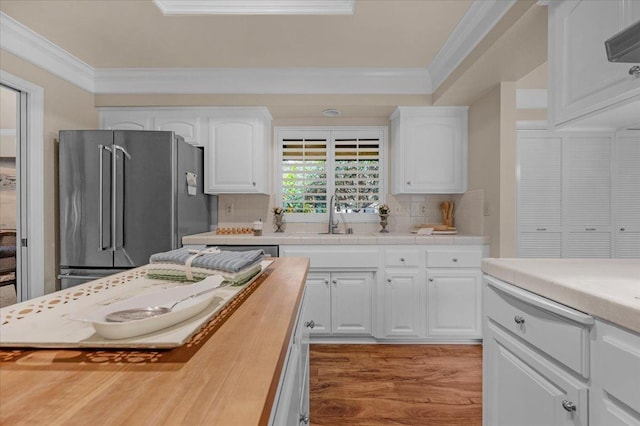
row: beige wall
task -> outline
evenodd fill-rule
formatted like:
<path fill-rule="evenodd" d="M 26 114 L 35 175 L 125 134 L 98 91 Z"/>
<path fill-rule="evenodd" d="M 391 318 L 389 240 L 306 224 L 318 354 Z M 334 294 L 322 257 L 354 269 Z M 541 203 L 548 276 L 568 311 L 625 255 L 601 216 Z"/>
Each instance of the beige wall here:
<path fill-rule="evenodd" d="M 484 189 L 485 215 L 484 229 L 485 235 L 491 236 L 491 245 L 490 256 L 499 258 L 500 250 L 500 87 L 497 86 L 489 92 L 470 105 L 468 125 L 469 130 L 468 143 L 468 190 Z"/>
<path fill-rule="evenodd" d="M 94 98 L 92 94 L 81 89 L 3 50 L 0 50 L 0 66 L 3 70 L 39 86 L 44 89 L 44 175 L 44 214 L 45 218 L 44 227 L 45 257 L 44 284 L 45 292 L 49 293 L 55 290 L 58 258 L 58 234 L 57 225 L 58 221 L 57 188 L 57 146 L 54 141 L 58 136 L 58 131 L 62 129 L 73 129 L 98 128 L 97 112 L 94 107 Z"/>

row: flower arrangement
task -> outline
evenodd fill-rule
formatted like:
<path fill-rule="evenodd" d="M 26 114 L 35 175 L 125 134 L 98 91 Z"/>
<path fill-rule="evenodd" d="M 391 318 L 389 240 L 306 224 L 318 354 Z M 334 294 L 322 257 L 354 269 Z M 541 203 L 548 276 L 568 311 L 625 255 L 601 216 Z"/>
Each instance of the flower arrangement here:
<path fill-rule="evenodd" d="M 272 210 L 274 214 L 274 220 L 276 228 L 275 232 L 279 233 L 283 232 L 283 221 L 284 211 L 282 207 L 274 207 Z"/>
<path fill-rule="evenodd" d="M 384 204 L 383 204 L 379 206 L 379 213 L 381 216 L 384 215 L 389 215 L 390 213 L 390 208 L 388 205 Z"/>
<path fill-rule="evenodd" d="M 274 207 L 272 211 L 273 211 L 274 215 L 278 216 L 283 214 L 284 212 L 283 208 L 281 207 Z"/>

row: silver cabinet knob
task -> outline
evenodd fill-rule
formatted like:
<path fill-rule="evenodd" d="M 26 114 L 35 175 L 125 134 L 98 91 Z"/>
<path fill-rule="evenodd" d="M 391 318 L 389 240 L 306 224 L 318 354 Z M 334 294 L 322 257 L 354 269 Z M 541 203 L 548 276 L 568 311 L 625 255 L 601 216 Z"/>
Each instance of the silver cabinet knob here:
<path fill-rule="evenodd" d="M 399 259 L 401 262 L 405 262 L 405 258 L 401 258 Z"/>
<path fill-rule="evenodd" d="M 335 280 L 332 280 L 332 282 L 333 284 L 337 284 L 337 280 L 333 279 Z"/>
<path fill-rule="evenodd" d="M 521 316 L 520 315 L 516 315 L 514 318 L 515 323 L 519 325 L 520 325 L 525 323 L 525 319 Z"/>
<path fill-rule="evenodd" d="M 252 185 L 255 186 L 256 186 L 256 182 L 252 182 Z"/>
<path fill-rule="evenodd" d="M 562 402 L 562 406 L 565 410 L 569 412 L 573 412 L 577 410 L 577 409 L 576 405 L 572 402 L 567 400 L 563 400 Z"/>
<path fill-rule="evenodd" d="M 633 76 L 637 78 L 640 78 L 640 65 L 634 65 L 629 69 L 628 73 Z"/>
<path fill-rule="evenodd" d="M 411 185 L 411 181 L 407 181 L 407 185 Z"/>
<path fill-rule="evenodd" d="M 327 279 L 325 279 L 324 282 L 325 284 L 329 284 L 329 280 Z"/>
<path fill-rule="evenodd" d="M 300 417 L 300 423 L 305 424 L 309 424 L 310 419 L 308 415 L 309 414 L 301 414 Z"/>
<path fill-rule="evenodd" d="M 388 283 L 391 283 L 392 281 L 391 277 L 390 279 L 389 277 L 387 280 Z"/>
<path fill-rule="evenodd" d="M 545 231 L 548 229 L 544 228 L 538 228 L 535 230 L 540 231 Z"/>
<path fill-rule="evenodd" d="M 457 258 L 453 258 L 452 261 L 456 263 L 458 262 L 458 259 Z"/>
<path fill-rule="evenodd" d="M 428 280 L 429 282 L 433 282 L 435 280 L 433 278 L 429 278 Z"/>
<path fill-rule="evenodd" d="M 596 228 L 585 228 L 585 231 L 596 231 Z"/>
<path fill-rule="evenodd" d="M 619 231 L 623 231 L 624 233 L 625 229 L 624 227 L 619 229 L 621 230 Z"/>
<path fill-rule="evenodd" d="M 315 326 L 315 322 L 312 320 L 305 322 L 305 326 L 308 328 L 313 329 Z"/>

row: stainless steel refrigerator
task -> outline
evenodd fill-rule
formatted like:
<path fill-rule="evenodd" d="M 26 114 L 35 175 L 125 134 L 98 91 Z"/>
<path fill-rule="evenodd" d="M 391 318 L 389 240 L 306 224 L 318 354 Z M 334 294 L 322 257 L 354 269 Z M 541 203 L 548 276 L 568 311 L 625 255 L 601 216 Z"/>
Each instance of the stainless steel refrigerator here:
<path fill-rule="evenodd" d="M 62 289 L 147 263 L 151 254 L 180 247 L 183 235 L 208 231 L 210 219 L 209 197 L 203 192 L 203 149 L 188 144 L 172 132 L 160 131 L 145 131 L 71 130 L 59 132 L 60 279 Z"/>

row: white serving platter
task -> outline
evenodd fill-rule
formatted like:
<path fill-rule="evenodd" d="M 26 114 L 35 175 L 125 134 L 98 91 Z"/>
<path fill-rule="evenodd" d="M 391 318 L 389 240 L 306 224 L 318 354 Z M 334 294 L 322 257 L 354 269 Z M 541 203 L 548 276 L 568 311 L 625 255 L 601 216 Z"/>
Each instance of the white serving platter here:
<path fill-rule="evenodd" d="M 157 303 L 167 306 L 187 295 L 193 294 L 212 286 L 217 286 L 223 277 L 215 277 L 192 284 L 147 279 L 144 267 L 138 268 L 25 302 L 0 309 L 0 347 L 73 348 L 171 348 L 181 346 L 214 316 L 226 306 L 244 289 L 256 280 L 261 273 L 242 286 L 217 288 L 210 293 L 179 304 L 172 313 L 149 319 L 126 323 L 108 323 L 103 320 L 107 313 L 134 307 L 142 307 Z M 274 261 L 262 261 L 262 272 Z"/>

